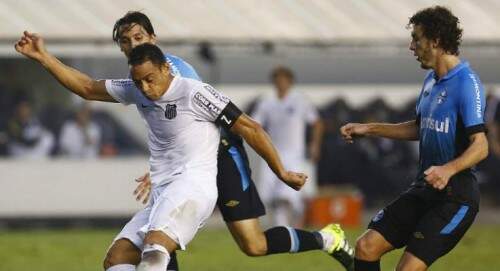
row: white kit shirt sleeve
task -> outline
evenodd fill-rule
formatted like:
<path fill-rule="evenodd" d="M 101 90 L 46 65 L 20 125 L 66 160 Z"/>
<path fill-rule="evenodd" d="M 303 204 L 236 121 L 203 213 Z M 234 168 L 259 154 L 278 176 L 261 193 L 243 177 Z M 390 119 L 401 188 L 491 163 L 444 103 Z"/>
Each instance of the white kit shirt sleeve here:
<path fill-rule="evenodd" d="M 131 79 L 113 79 L 105 81 L 106 90 L 115 100 L 124 105 L 127 105 L 135 103 L 135 93 L 137 89 L 134 83 Z"/>
<path fill-rule="evenodd" d="M 193 111 L 198 119 L 205 121 L 216 122 L 219 117 L 226 106 L 230 103 L 230 99 L 226 96 L 211 86 L 207 84 L 201 84 L 193 90 L 191 96 L 191 100 Z"/>

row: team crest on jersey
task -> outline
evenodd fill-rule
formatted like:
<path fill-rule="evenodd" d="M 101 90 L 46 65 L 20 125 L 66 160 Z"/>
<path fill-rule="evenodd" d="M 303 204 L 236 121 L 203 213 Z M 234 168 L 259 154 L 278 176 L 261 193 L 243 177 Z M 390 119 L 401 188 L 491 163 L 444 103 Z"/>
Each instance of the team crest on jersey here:
<path fill-rule="evenodd" d="M 447 96 L 447 91 L 445 90 L 443 90 L 439 95 L 437 98 L 437 102 L 438 104 L 442 104 L 445 100 Z"/>
<path fill-rule="evenodd" d="M 177 113 L 176 107 L 178 107 L 174 104 L 167 104 L 165 110 L 165 117 L 168 119 L 174 119 L 176 117 Z"/>

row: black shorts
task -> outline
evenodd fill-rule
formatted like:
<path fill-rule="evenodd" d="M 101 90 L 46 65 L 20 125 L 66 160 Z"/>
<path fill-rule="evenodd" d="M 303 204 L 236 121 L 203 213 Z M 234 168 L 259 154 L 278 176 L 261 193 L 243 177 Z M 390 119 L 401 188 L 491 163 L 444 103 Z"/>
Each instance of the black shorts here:
<path fill-rule="evenodd" d="M 261 200 L 254 183 L 251 177 L 251 173 L 247 156 L 243 146 L 224 146 L 220 145 L 218 157 L 218 172 L 217 176 L 218 196 L 217 205 L 222 214 L 224 221 L 229 222 L 237 221 L 247 219 L 256 218 L 265 215 L 265 208 Z"/>
<path fill-rule="evenodd" d="M 424 262 L 429 266 L 436 260 L 451 251 L 461 239 L 472 224 L 478 211 L 477 206 L 444 199 L 434 189 L 427 187 L 413 187 L 404 193 L 382 210 L 373 218 L 368 227 L 379 232 L 390 243 L 396 248 L 401 248 L 406 246 L 406 250 Z"/>

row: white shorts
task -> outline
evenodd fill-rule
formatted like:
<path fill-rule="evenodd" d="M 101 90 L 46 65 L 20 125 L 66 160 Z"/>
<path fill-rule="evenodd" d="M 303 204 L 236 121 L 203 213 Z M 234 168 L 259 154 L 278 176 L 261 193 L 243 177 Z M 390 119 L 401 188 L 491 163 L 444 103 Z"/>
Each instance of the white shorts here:
<path fill-rule="evenodd" d="M 142 210 L 136 213 L 133 217 L 124 227 L 114 240 L 123 239 L 128 239 L 142 251 L 145 234 L 150 231 L 162 231 L 179 245 L 184 250 L 186 245 L 192 240 L 198 229 L 202 227 L 205 221 L 212 213 L 216 203 L 217 195 L 217 190 L 215 176 L 199 175 L 193 178 L 186 176 L 169 183 L 160 186 L 153 189 L 149 204 Z"/>

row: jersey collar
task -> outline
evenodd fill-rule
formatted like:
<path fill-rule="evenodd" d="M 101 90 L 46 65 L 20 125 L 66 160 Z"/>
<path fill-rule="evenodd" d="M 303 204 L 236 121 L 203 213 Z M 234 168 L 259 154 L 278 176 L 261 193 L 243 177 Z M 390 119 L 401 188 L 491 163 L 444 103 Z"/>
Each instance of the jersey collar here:
<path fill-rule="evenodd" d="M 469 67 L 469 63 L 466 61 L 461 60 L 459 64 L 458 64 L 453 68 L 444 76 L 438 80 L 436 77 L 436 73 L 433 71 L 433 77 L 439 82 L 447 80 L 453 77 L 460 71 L 465 68 Z"/>

